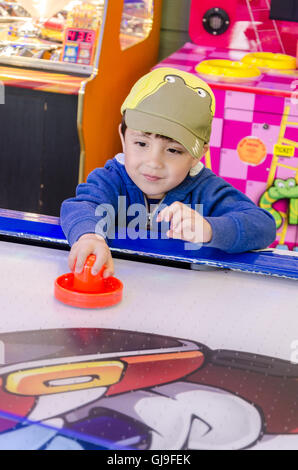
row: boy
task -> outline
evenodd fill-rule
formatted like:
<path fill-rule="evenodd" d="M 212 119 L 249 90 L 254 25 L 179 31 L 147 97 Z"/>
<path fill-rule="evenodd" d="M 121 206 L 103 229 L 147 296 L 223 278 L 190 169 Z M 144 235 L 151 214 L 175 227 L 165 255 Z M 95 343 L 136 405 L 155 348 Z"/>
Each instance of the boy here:
<path fill-rule="evenodd" d="M 109 203 L 118 214 L 118 196 L 126 196 L 127 206 L 137 203 L 148 209 L 150 203 L 158 204 L 150 218 L 156 223 L 164 221 L 171 223 L 166 236 L 221 249 L 231 253 L 264 248 L 274 241 L 276 233 L 275 221 L 269 213 L 259 208 L 244 195 L 202 165 L 200 159 L 207 152 L 215 106 L 214 94 L 207 84 L 194 75 L 172 68 L 159 68 L 142 77 L 134 86 L 122 106 L 123 119 L 119 129 L 123 152 L 107 162 L 104 168 L 97 168 L 88 177 L 87 182 L 78 186 L 77 196 L 63 202 L 61 210 L 61 225 L 72 248 L 69 257 L 70 270 L 82 271 L 86 259 L 91 253 L 97 256 L 92 271 L 95 276 L 105 263 L 104 278 L 114 274 L 113 260 L 106 241 L 107 233 L 100 224 L 97 208 Z M 203 216 L 195 210 L 196 203 L 203 206 Z"/>

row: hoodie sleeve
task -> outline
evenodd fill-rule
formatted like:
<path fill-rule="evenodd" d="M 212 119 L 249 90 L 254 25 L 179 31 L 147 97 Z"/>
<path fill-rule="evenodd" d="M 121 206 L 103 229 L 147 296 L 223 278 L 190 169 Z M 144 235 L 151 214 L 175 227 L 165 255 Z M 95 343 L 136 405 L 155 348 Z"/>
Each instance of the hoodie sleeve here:
<path fill-rule="evenodd" d="M 61 226 L 68 241 L 71 246 L 84 234 L 89 233 L 96 233 L 106 238 L 108 233 L 113 229 L 115 222 L 115 217 L 117 213 L 118 197 L 121 193 L 122 180 L 118 172 L 109 161 L 104 168 L 98 168 L 91 172 L 87 179 L 86 183 L 78 185 L 76 192 L 76 197 L 71 198 L 64 201 L 61 206 L 60 219 Z"/>
<path fill-rule="evenodd" d="M 203 211 L 205 218 L 211 225 L 213 234 L 211 241 L 203 246 L 206 246 L 220 249 L 229 253 L 238 253 L 258 249 L 262 249 L 267 247 L 276 239 L 276 224 L 274 219 L 270 213 L 256 206 L 249 198 L 217 176 L 213 175 L 204 181 L 204 186 L 200 203 L 203 204 Z"/>

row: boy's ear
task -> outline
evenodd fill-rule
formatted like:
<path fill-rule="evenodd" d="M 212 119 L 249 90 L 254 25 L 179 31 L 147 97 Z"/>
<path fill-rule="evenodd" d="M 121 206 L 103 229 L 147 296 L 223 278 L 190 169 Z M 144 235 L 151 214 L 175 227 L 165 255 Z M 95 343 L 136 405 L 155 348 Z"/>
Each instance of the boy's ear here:
<path fill-rule="evenodd" d="M 192 160 L 191 164 L 191 168 L 193 168 L 198 164 L 199 160 L 198 158 L 193 157 Z"/>
<path fill-rule="evenodd" d="M 209 149 L 209 144 L 207 143 L 205 143 L 203 149 L 202 156 L 201 158 L 206 154 Z"/>
<path fill-rule="evenodd" d="M 118 129 L 118 130 L 120 137 L 122 145 L 123 153 L 125 153 L 125 140 L 123 135 L 121 131 L 121 124 L 119 124 Z"/>
<path fill-rule="evenodd" d="M 192 163 L 191 168 L 194 168 L 207 152 L 209 149 L 209 144 L 204 144 L 203 151 L 202 149 L 202 154 L 200 158 L 197 158 L 193 157 L 193 159 Z"/>

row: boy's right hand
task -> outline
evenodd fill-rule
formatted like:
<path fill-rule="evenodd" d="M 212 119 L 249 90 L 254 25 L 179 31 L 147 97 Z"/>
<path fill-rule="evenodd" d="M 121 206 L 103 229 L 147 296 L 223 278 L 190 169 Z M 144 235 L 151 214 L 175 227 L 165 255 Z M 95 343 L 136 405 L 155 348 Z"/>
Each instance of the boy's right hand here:
<path fill-rule="evenodd" d="M 110 250 L 104 238 L 99 235 L 92 233 L 82 235 L 76 243 L 72 247 L 68 259 L 69 269 L 78 273 L 82 272 L 84 265 L 89 255 L 93 254 L 97 257 L 92 269 L 91 273 L 96 276 L 105 263 L 106 267 L 102 277 L 106 278 L 114 274 L 114 266 Z"/>

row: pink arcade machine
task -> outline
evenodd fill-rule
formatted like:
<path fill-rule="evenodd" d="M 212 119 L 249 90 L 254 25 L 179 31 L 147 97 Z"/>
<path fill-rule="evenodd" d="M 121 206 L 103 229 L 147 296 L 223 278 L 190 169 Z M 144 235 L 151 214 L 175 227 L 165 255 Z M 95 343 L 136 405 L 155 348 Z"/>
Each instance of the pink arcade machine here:
<path fill-rule="evenodd" d="M 276 221 L 278 231 L 276 240 L 272 246 L 280 248 L 298 251 L 298 81 L 297 58 L 298 22 L 298 1 L 291 0 L 192 0 L 189 30 L 190 36 L 193 42 L 185 44 L 182 48 L 160 63 L 158 67 L 169 66 L 197 74 L 207 81 L 214 91 L 216 99 L 216 109 L 210 145 L 210 149 L 203 162 L 216 173 L 244 193 L 258 205 L 272 213 Z"/>

